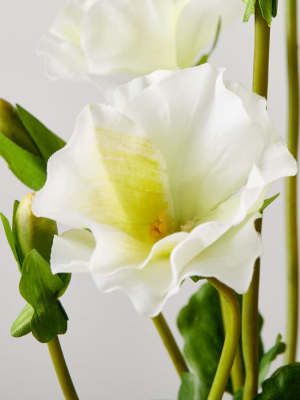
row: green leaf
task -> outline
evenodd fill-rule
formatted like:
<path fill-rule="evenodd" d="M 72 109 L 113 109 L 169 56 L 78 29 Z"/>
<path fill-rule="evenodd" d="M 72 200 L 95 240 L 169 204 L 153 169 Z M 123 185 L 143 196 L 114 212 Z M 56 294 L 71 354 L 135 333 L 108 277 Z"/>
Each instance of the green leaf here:
<path fill-rule="evenodd" d="M 201 382 L 199 377 L 191 373 L 183 373 L 181 377 L 182 381 L 178 396 L 178 400 L 205 400 L 207 399 L 207 395 Z"/>
<path fill-rule="evenodd" d="M 37 146 L 43 157 L 47 161 L 52 154 L 64 147 L 66 143 L 63 140 L 53 133 L 31 114 L 19 105 L 16 105 L 18 113 L 24 125 Z"/>
<path fill-rule="evenodd" d="M 300 396 L 300 363 L 294 363 L 282 367 L 277 370 L 270 378 L 263 382 L 262 387 L 262 393 L 254 398 L 256 400 L 299 400 Z"/>
<path fill-rule="evenodd" d="M 246 3 L 246 7 L 244 15 L 243 22 L 248 22 L 252 14 L 253 15 L 255 12 L 255 8 L 256 0 L 248 0 L 244 1 Z"/>
<path fill-rule="evenodd" d="M 272 9 L 272 14 L 273 18 L 277 16 L 278 6 L 278 0 L 273 0 Z"/>
<path fill-rule="evenodd" d="M 62 273 L 58 274 L 59 277 L 63 283 L 63 285 L 62 289 L 58 291 L 57 296 L 57 298 L 62 297 L 65 292 L 67 289 L 69 285 L 71 280 L 72 274 L 68 273 Z"/>
<path fill-rule="evenodd" d="M 59 334 L 64 334 L 67 330 L 67 316 L 59 301 L 57 301 L 58 293 L 62 291 L 65 285 L 58 275 L 52 275 L 49 264 L 45 260 L 36 250 L 32 250 L 27 256 L 24 261 L 22 271 L 22 275 L 19 288 L 22 296 L 34 309 L 34 314 L 31 321 L 31 330 L 36 339 L 43 343 L 47 343 Z"/>
<path fill-rule="evenodd" d="M 23 149 L 10 140 L 0 133 L 0 155 L 4 158 L 7 163 L 9 167 L 18 179 L 22 181 L 25 185 L 35 190 L 39 190 L 44 186 L 46 179 L 46 164 L 44 160 Z"/>
<path fill-rule="evenodd" d="M 284 353 L 286 347 L 285 343 L 281 342 L 282 336 L 278 334 L 275 345 L 262 357 L 262 358 L 259 365 L 259 387 L 265 379 L 269 371 L 272 362 L 277 356 L 278 355 Z"/>
<path fill-rule="evenodd" d="M 16 338 L 24 336 L 30 333 L 31 331 L 31 322 L 34 314 L 34 310 L 31 306 L 31 305 L 27 304 L 14 322 L 11 328 L 11 335 Z"/>
<path fill-rule="evenodd" d="M 12 230 L 11 229 L 10 224 L 7 218 L 1 213 L 0 214 L 1 218 L 5 233 L 6 237 L 13 254 L 15 259 L 17 262 L 19 270 L 21 271 L 21 264 L 18 255 Z"/>
<path fill-rule="evenodd" d="M 265 19 L 269 26 L 271 25 L 273 10 L 273 0 L 259 0 L 259 2 L 263 18 Z"/>
<path fill-rule="evenodd" d="M 234 393 L 232 400 L 243 400 L 243 396 L 244 388 L 240 388 L 237 392 Z"/>
<path fill-rule="evenodd" d="M 204 54 L 196 64 L 196 66 L 198 66 L 207 62 L 209 58 L 215 49 L 218 42 L 221 29 L 222 24 L 221 19 L 222 18 L 219 18 L 217 27 L 215 36 L 214 41 L 210 50 L 207 54 Z"/>
<path fill-rule="evenodd" d="M 280 193 L 277 193 L 277 194 L 268 199 L 265 200 L 263 204 L 263 205 L 259 211 L 262 212 L 275 200 L 279 197 Z"/>
<path fill-rule="evenodd" d="M 184 354 L 186 359 L 194 372 L 198 377 L 201 383 L 201 387 L 203 398 L 207 398 L 215 375 L 223 347 L 224 335 L 221 310 L 218 292 L 211 284 L 207 283 L 200 287 L 197 293 L 190 298 L 188 305 L 183 308 L 179 313 L 177 322 L 179 330 L 184 339 Z M 190 381 L 189 386 L 193 385 Z"/>

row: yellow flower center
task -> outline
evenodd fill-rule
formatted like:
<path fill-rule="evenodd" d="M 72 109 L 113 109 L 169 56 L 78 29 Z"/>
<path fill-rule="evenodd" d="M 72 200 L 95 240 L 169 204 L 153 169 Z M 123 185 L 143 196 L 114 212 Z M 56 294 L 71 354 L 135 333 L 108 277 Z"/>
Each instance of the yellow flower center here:
<path fill-rule="evenodd" d="M 159 213 L 158 218 L 159 219 L 152 223 L 150 230 L 150 235 L 152 238 L 157 240 L 162 238 L 166 236 L 167 234 L 167 220 L 165 212 L 162 209 Z"/>

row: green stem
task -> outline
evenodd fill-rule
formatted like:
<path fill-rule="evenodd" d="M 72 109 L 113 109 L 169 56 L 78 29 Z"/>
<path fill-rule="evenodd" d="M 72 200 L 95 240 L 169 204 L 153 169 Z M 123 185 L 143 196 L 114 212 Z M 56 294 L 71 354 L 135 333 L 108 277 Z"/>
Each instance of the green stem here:
<path fill-rule="evenodd" d="M 185 361 L 181 352 L 163 315 L 161 313 L 152 319 L 164 344 L 173 363 L 180 378 L 183 373 L 189 371 Z"/>
<path fill-rule="evenodd" d="M 288 294 L 287 303 L 288 307 L 287 312 L 286 342 L 287 348 L 285 355 L 285 363 L 292 363 L 296 361 L 298 326 L 299 289 L 298 286 L 298 244 L 297 211 L 297 177 L 290 177 L 286 179 L 286 216 L 287 238 L 287 296 Z M 297 0 L 286 0 L 286 24 L 287 46 L 288 89 L 288 102 L 289 106 L 288 113 L 288 146 L 290 151 L 297 160 L 298 153 L 299 112 L 299 84 L 298 61 L 297 24 Z"/>
<path fill-rule="evenodd" d="M 58 378 L 62 391 L 64 395 L 66 400 L 79 400 L 69 372 L 66 363 L 60 344 L 58 337 L 56 337 L 48 343 L 48 347 L 51 358 Z"/>
<path fill-rule="evenodd" d="M 237 350 L 232 368 L 231 373 L 231 379 L 233 391 L 233 393 L 237 392 L 240 388 L 244 386 L 244 370 L 241 352 L 240 344 L 239 343 Z M 227 327 L 228 323 L 227 318 L 227 305 L 225 300 L 223 296 L 220 293 L 220 300 L 224 330 L 225 334 L 226 334 Z"/>
<path fill-rule="evenodd" d="M 226 302 L 226 314 L 227 316 L 225 340 L 221 356 L 214 380 L 207 400 L 221 400 L 226 388 L 239 344 L 240 330 L 240 313 L 239 304 L 234 291 L 213 277 L 206 280 L 208 280 L 219 292 Z"/>
<path fill-rule="evenodd" d="M 260 273 L 260 260 L 258 259 L 255 264 L 254 272 L 252 282 L 248 291 L 243 297 L 242 324 L 242 337 L 243 353 L 246 373 L 243 400 L 252 400 L 258 392 L 258 351 L 259 339 L 258 316 L 259 283 Z M 270 29 L 267 23 L 263 18 L 258 0 L 257 0 L 255 11 L 255 38 L 254 51 L 253 74 L 253 92 L 267 98 L 268 88 L 269 56 Z M 258 220 L 256 226 L 258 232 L 261 232 L 261 225 L 262 221 Z"/>

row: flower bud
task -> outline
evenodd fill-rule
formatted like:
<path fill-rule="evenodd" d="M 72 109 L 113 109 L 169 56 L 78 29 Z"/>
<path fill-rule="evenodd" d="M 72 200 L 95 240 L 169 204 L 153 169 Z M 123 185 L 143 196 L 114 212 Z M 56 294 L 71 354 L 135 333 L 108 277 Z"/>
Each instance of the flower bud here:
<path fill-rule="evenodd" d="M 36 217 L 31 210 L 31 205 L 34 194 L 30 193 L 23 198 L 17 210 L 15 220 L 14 231 L 17 249 L 22 263 L 28 253 L 34 249 L 37 250 L 44 259 L 49 262 L 54 235 L 57 234 L 57 223 L 49 219 Z"/>
<path fill-rule="evenodd" d="M 12 141 L 19 146 L 24 149 L 35 155 L 39 156 L 41 155 L 38 148 L 23 124 L 19 115 L 16 108 L 9 103 L 3 99 L 0 99 L 0 133 L 1 133 Z"/>

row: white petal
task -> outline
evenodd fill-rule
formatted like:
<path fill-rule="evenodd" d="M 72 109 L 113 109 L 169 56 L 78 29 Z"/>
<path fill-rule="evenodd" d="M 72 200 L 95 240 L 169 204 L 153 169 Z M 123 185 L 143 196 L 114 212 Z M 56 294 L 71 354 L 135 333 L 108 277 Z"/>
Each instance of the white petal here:
<path fill-rule="evenodd" d="M 147 80 L 138 78 L 116 92 L 116 104 L 120 110 L 137 122 L 151 135 L 163 153 L 167 164 L 175 209 L 179 216 L 179 223 L 183 225 L 190 220 L 198 219 L 215 206 L 225 200 L 245 185 L 253 165 L 259 162 L 264 146 L 262 127 L 253 120 L 246 111 L 240 98 L 225 87 L 221 71 L 207 64 L 202 66 L 171 73 L 163 78 L 163 73 L 153 75 L 153 85 L 151 76 Z"/>
<path fill-rule="evenodd" d="M 98 288 L 103 291 L 108 292 L 119 289 L 128 294 L 136 309 L 141 315 L 153 317 L 161 311 L 168 297 L 178 291 L 179 287 L 173 288 L 170 287 L 173 277 L 173 273 L 170 261 L 170 254 L 174 247 L 181 241 L 186 238 L 187 234 L 182 232 L 167 237 L 156 243 L 151 252 L 147 260 L 138 268 L 122 268 L 110 275 L 103 275 L 94 271 L 93 276 Z"/>
<path fill-rule="evenodd" d="M 258 166 L 261 170 L 264 179 L 267 185 L 283 177 L 296 175 L 297 171 L 297 162 L 290 153 L 285 143 L 275 130 L 271 122 L 267 112 L 267 104 L 265 99 L 245 89 L 241 84 L 224 81 L 227 88 L 240 97 L 247 112 L 255 122 L 262 127 L 264 138 L 264 150 Z"/>
<path fill-rule="evenodd" d="M 66 78 L 74 78 L 74 77 L 85 80 L 89 78 L 83 77 L 82 74 L 86 74 L 88 70 L 88 66 L 84 55 L 81 48 L 68 42 L 59 42 L 51 38 L 43 37 L 38 44 L 38 54 L 44 56 L 45 62 L 46 73 L 49 79 Z"/>
<path fill-rule="evenodd" d="M 215 36 L 219 19 L 221 18 L 222 28 L 226 27 L 235 19 L 243 16 L 244 6 L 241 0 L 191 0 L 186 2 L 185 6 L 180 13 L 178 18 L 176 31 L 177 59 L 178 65 L 182 68 L 190 67 L 198 61 L 200 53 L 206 45 L 213 41 Z"/>
<path fill-rule="evenodd" d="M 90 72 L 95 74 L 112 71 L 130 71 L 140 73 L 147 73 L 160 68 L 172 69 L 176 66 L 175 43 L 173 32 L 173 0 L 167 0 L 126 0 L 104 0 L 96 2 L 87 12 L 82 23 L 81 38 L 84 51 L 88 60 Z"/>
<path fill-rule="evenodd" d="M 51 256 L 51 268 L 53 273 L 68 272 L 89 272 L 89 267 L 92 255 L 94 251 L 96 243 L 93 234 L 85 230 L 69 230 L 59 236 L 55 236 L 54 239 Z"/>
<path fill-rule="evenodd" d="M 249 217 L 241 224 L 233 227 L 218 240 L 208 247 L 203 251 L 181 270 L 180 281 L 189 276 L 215 277 L 239 293 L 245 293 L 248 289 L 251 282 L 253 273 L 255 260 L 261 256 L 263 250 L 262 243 L 260 236 L 255 230 L 254 221 L 262 216 L 258 213 Z M 177 253 L 174 257 L 175 264 Z M 180 250 L 184 252 L 184 246 Z"/>
<path fill-rule="evenodd" d="M 62 8 L 56 17 L 49 31 L 55 36 L 60 39 L 73 44 L 73 45 L 80 46 L 80 26 L 84 13 L 83 8 L 78 0 L 69 0 L 66 5 Z"/>
<path fill-rule="evenodd" d="M 53 155 L 48 162 L 48 175 L 46 184 L 42 190 L 36 194 L 33 204 L 33 211 L 36 215 L 48 217 L 63 223 L 79 228 L 89 228 L 93 231 L 95 223 L 113 226 L 140 240 L 149 240 L 150 229 L 152 224 L 157 221 L 160 211 L 164 211 L 167 217 L 169 232 L 174 231 L 174 219 L 171 195 L 164 160 L 160 152 L 153 143 L 135 123 L 109 106 L 86 106 L 77 121 L 74 135 L 65 148 Z"/>

